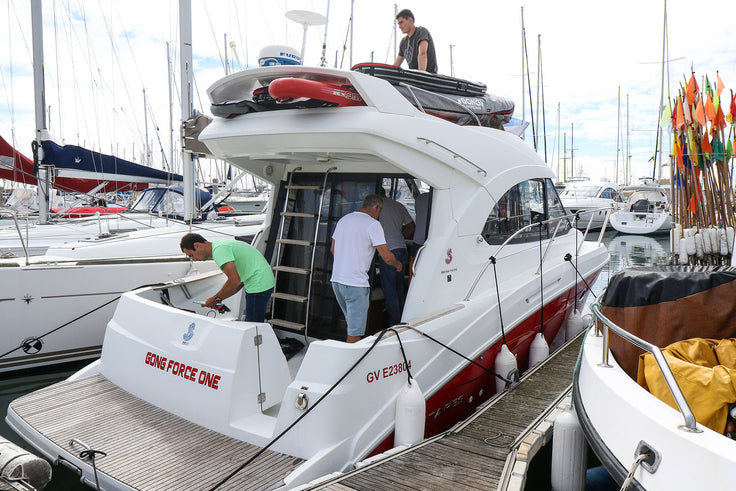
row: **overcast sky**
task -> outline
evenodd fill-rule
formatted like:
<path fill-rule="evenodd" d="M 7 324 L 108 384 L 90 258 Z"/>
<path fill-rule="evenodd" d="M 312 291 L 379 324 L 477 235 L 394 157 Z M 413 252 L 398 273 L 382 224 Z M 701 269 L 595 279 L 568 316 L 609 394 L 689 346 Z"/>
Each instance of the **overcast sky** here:
<path fill-rule="evenodd" d="M 411 8 L 419 25 L 429 28 L 436 46 L 440 73 L 450 75 L 450 45 L 455 76 L 485 83 L 489 92 L 512 99 L 516 104 L 515 117 L 522 116 L 522 5 L 536 125 L 539 132 L 539 154 L 545 158 L 543 131 L 546 127 L 546 158 L 555 171 L 573 147 L 575 166 L 592 178 L 606 177 L 612 180 L 617 156 L 622 170 L 628 140 L 634 178 L 649 173 L 655 145 L 661 87 L 664 1 L 636 0 L 601 2 L 587 0 L 469 1 L 442 2 L 431 0 L 397 5 L 387 0 L 355 0 L 353 63 L 365 61 L 393 62 L 393 20 L 395 8 Z M 180 118 L 178 91 L 178 1 L 44 0 L 43 4 L 47 104 L 51 131 L 67 143 L 79 144 L 140 161 L 146 134 L 143 93 L 145 87 L 148 103 L 148 132 L 156 163 L 169 154 L 169 91 L 166 42 L 170 44 L 176 81 L 173 114 L 175 128 Z M 307 10 L 327 14 L 328 0 L 192 0 L 194 69 L 198 93 L 195 107 L 209 113 L 205 88 L 225 74 L 225 56 L 235 70 L 256 64 L 261 47 L 282 43 L 301 50 L 303 27 L 285 17 L 287 10 Z M 700 83 L 705 75 L 715 82 L 717 69 L 727 89 L 736 87 L 736 50 L 733 43 L 736 9 L 730 0 L 703 2 L 667 1 L 670 89 L 672 97 L 693 68 Z M 30 142 L 34 134 L 30 6 L 29 0 L 3 0 L 0 4 L 0 25 L 9 27 L 0 36 L 0 134 L 30 156 Z M 349 67 L 350 53 L 349 38 L 350 0 L 330 0 L 326 56 L 329 66 Z M 307 32 L 305 64 L 319 65 L 326 26 L 313 26 Z M 541 42 L 542 87 L 538 85 L 539 38 Z M 237 45 L 225 53 L 225 38 Z M 530 101 L 526 92 L 524 103 L 529 121 Z"/>

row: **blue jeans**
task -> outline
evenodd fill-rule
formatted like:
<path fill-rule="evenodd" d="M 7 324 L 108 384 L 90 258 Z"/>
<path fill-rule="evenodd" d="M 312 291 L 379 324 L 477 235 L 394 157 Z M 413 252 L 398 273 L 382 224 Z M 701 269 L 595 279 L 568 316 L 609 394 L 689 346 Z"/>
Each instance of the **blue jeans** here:
<path fill-rule="evenodd" d="M 397 260 L 402 263 L 402 272 L 397 272 L 395 268 L 389 265 L 379 256 L 379 266 L 381 282 L 384 295 L 386 309 L 388 313 L 389 322 L 389 326 L 397 325 L 401 320 L 401 316 L 403 311 L 405 297 L 404 290 L 404 275 L 408 267 L 408 250 L 405 248 L 391 250 Z"/>
<path fill-rule="evenodd" d="M 254 293 L 250 293 L 246 292 L 245 298 L 246 302 L 245 309 L 245 321 L 250 322 L 265 322 L 266 313 L 270 297 L 273 291 L 273 288 L 262 292 Z"/>
<path fill-rule="evenodd" d="M 332 287 L 339 305 L 345 317 L 348 326 L 347 333 L 350 336 L 363 336 L 366 330 L 367 316 L 369 305 L 370 287 L 359 287 L 344 285 L 336 282 L 332 282 Z"/>

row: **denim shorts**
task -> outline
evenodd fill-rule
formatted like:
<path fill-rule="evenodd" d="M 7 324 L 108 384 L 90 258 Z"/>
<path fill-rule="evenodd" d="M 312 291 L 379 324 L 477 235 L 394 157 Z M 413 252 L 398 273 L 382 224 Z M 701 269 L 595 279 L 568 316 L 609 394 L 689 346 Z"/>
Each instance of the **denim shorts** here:
<path fill-rule="evenodd" d="M 336 282 L 332 282 L 332 286 L 337 300 L 344 314 L 348 327 L 347 335 L 352 336 L 363 336 L 366 330 L 367 316 L 369 304 L 370 287 L 359 287 L 344 285 Z"/>

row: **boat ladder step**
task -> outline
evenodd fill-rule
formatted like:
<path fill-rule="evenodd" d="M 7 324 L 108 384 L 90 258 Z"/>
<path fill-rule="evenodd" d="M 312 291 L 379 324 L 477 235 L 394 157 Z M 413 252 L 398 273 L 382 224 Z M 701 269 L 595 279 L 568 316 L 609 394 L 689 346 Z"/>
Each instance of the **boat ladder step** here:
<path fill-rule="evenodd" d="M 306 268 L 302 268 L 286 266 L 276 266 L 273 268 L 275 272 L 276 271 L 291 273 L 305 275 L 310 275 L 310 270 Z"/>
<path fill-rule="evenodd" d="M 282 217 L 283 216 L 293 217 L 308 218 L 312 218 L 316 217 L 316 215 L 312 213 L 291 212 L 281 212 Z"/>
<path fill-rule="evenodd" d="M 310 246 L 314 243 L 312 241 L 295 239 L 290 239 L 284 238 L 282 239 L 277 239 L 277 243 L 285 244 L 289 245 Z"/>
<path fill-rule="evenodd" d="M 316 185 L 295 185 L 289 184 L 285 186 L 285 189 L 308 190 L 323 190 L 322 186 Z"/>
<path fill-rule="evenodd" d="M 299 302 L 303 303 L 306 302 L 308 297 L 304 296 L 289 294 L 288 293 L 274 292 L 271 296 L 272 298 L 276 298 L 289 301 Z"/>
<path fill-rule="evenodd" d="M 299 331 L 304 331 L 306 325 L 299 323 L 293 322 L 281 319 L 277 319 L 269 319 L 268 322 L 273 326 L 283 327 L 289 329 Z"/>

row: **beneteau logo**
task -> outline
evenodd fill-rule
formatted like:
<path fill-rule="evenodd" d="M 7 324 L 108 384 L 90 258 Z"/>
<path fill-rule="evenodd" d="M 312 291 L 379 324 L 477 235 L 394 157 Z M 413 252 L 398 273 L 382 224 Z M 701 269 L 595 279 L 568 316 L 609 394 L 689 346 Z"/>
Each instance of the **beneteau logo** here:
<path fill-rule="evenodd" d="M 195 327 L 195 323 L 191 323 L 188 327 L 187 332 L 183 334 L 183 339 L 182 344 L 188 344 L 188 341 L 191 340 L 194 334 Z"/>

